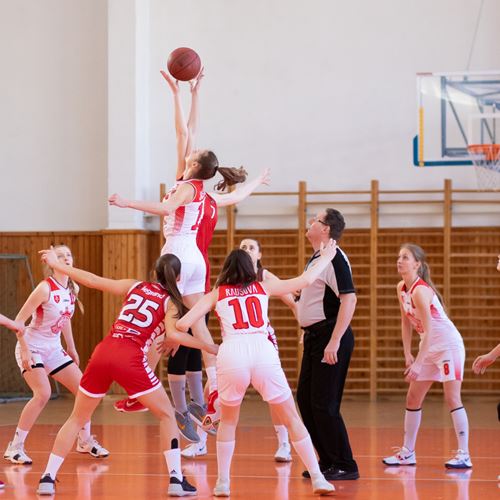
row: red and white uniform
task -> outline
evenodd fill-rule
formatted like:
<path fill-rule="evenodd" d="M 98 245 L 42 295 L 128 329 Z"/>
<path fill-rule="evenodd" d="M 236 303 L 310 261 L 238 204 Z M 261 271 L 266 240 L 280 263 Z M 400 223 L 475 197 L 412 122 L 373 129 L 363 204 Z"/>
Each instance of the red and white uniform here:
<path fill-rule="evenodd" d="M 59 283 L 52 276 L 45 280 L 49 286 L 49 298 L 39 306 L 33 314 L 31 322 L 25 331 L 25 339 L 30 349 L 34 363 L 33 367 L 44 367 L 47 373 L 52 375 L 72 363 L 72 359 L 63 349 L 61 343 L 61 332 L 65 325 L 70 322 L 74 313 L 76 297 L 70 290 Z M 17 362 L 22 372 L 26 371 L 22 366 L 19 343 L 17 343 L 15 352 Z"/>
<path fill-rule="evenodd" d="M 206 194 L 203 189 L 203 180 L 181 180 L 165 195 L 164 202 L 183 184 L 190 184 L 194 190 L 194 197 L 191 202 L 181 206 L 164 218 L 163 230 L 166 241 L 160 255 L 168 253 L 176 255 L 181 261 L 181 274 L 178 287 L 182 295 L 188 295 L 205 292 L 206 270 L 204 258 L 197 245 L 197 236 L 200 223 L 204 215 L 205 200 Z"/>
<path fill-rule="evenodd" d="M 450 380 L 462 380 L 465 360 L 465 351 L 462 337 L 455 326 L 445 313 L 444 309 L 437 296 L 429 285 L 418 277 L 409 290 L 403 285 L 400 296 L 401 303 L 406 316 L 415 330 L 421 337 L 424 333 L 423 324 L 417 316 L 415 305 L 412 298 L 413 293 L 417 287 L 422 286 L 432 290 L 433 294 L 430 306 L 431 324 L 431 330 L 428 334 L 428 350 L 424 359 L 423 365 L 417 380 L 431 380 L 443 382 Z"/>
<path fill-rule="evenodd" d="M 169 296 L 165 289 L 158 283 L 144 282 L 138 282 L 131 287 L 125 299 L 118 317 L 113 324 L 107 337 L 97 345 L 84 372 L 80 385 L 80 391 L 91 397 L 103 397 L 113 381 L 119 383 L 131 398 L 140 396 L 151 392 L 161 387 L 160 382 L 148 364 L 146 353 L 156 337 L 164 333 L 164 320 L 167 303 Z"/>
<path fill-rule="evenodd" d="M 269 297 L 260 283 L 256 281 L 245 287 L 229 285 L 221 285 L 218 289 L 218 299 L 215 310 L 220 322 L 223 342 L 217 356 L 217 373 L 219 397 L 225 405 L 237 405 L 241 403 L 247 388 L 251 383 L 262 396 L 265 401 L 273 403 L 281 403 L 290 397 L 291 392 L 280 363 L 277 351 L 268 339 L 268 305 Z"/>
<path fill-rule="evenodd" d="M 218 218 L 218 209 L 216 201 L 207 193 L 205 197 L 204 206 L 204 214 L 200 222 L 196 239 L 197 245 L 205 261 L 206 270 L 205 293 L 207 293 L 211 290 L 210 281 L 210 264 L 208 256 L 208 249 L 213 237 Z"/>

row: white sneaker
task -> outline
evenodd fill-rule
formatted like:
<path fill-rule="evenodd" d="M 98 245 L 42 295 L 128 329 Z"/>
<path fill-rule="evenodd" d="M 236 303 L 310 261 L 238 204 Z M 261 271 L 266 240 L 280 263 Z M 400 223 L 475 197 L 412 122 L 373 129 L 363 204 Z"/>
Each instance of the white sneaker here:
<path fill-rule="evenodd" d="M 181 451 L 181 455 L 186 458 L 193 458 L 195 457 L 207 455 L 207 446 L 205 441 L 205 443 L 199 442 L 201 443 L 193 443 L 185 448 L 185 449 Z"/>
<path fill-rule="evenodd" d="M 24 443 L 18 443 L 17 445 L 13 445 L 12 442 L 9 442 L 8 446 L 4 453 L 4 458 L 9 461 L 15 464 L 29 465 L 32 464 L 32 460 L 26 453 L 24 449 Z"/>
<path fill-rule="evenodd" d="M 40 479 L 38 488 L 36 492 L 39 495 L 44 495 L 51 496 L 55 494 L 55 480 L 51 478 L 50 474 L 46 474 Z"/>
<path fill-rule="evenodd" d="M 390 466 L 394 466 L 409 465 L 409 466 L 416 465 L 416 456 L 415 451 L 410 451 L 404 446 L 400 448 L 396 448 L 396 453 L 392 456 L 386 457 L 382 459 L 383 463 Z"/>
<path fill-rule="evenodd" d="M 290 443 L 286 442 L 280 444 L 274 456 L 275 461 L 278 462 L 291 462 L 292 460 Z"/>
<path fill-rule="evenodd" d="M 325 495 L 331 494 L 335 491 L 335 487 L 329 482 L 324 478 L 323 474 L 315 478 L 312 478 L 312 485 L 314 494 Z"/>
<path fill-rule="evenodd" d="M 219 479 L 218 478 L 215 486 L 213 490 L 213 495 L 217 497 L 229 497 L 230 495 L 230 485 L 229 481 L 223 481 Z"/>
<path fill-rule="evenodd" d="M 76 451 L 80 453 L 88 453 L 92 456 L 96 458 L 104 458 L 109 456 L 109 451 L 107 450 L 99 444 L 94 435 L 92 435 L 86 443 L 79 438 L 78 437 Z"/>
<path fill-rule="evenodd" d="M 449 469 L 468 469 L 472 468 L 472 463 L 470 459 L 469 453 L 464 451 L 465 450 L 458 449 L 454 458 L 451 459 L 445 463 L 445 467 Z"/>

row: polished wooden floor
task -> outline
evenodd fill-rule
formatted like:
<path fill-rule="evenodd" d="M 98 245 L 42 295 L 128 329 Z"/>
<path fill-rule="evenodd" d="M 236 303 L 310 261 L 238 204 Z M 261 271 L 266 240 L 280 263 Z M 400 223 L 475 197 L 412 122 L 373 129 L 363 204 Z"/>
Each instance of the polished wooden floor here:
<path fill-rule="evenodd" d="M 474 468 L 464 472 L 448 472 L 442 465 L 456 445 L 449 415 L 440 399 L 425 402 L 423 421 L 417 444 L 418 467 L 385 468 L 380 459 L 391 452 L 391 446 L 401 444 L 403 398 L 373 403 L 360 399 L 344 401 L 343 414 L 349 428 L 353 449 L 360 468 L 361 480 L 335 483 L 337 498 L 396 500 L 459 499 L 500 499 L 500 483 L 496 480 L 500 472 L 500 424 L 496 418 L 496 400 L 465 400 L 471 424 L 471 452 Z M 159 450 L 158 429 L 152 416 L 146 413 L 134 415 L 119 414 L 112 409 L 113 397 L 108 397 L 95 414 L 93 432 L 111 452 L 110 458 L 99 460 L 73 452 L 69 456 L 58 475 L 57 498 L 86 499 L 154 499 L 166 497 L 167 481 L 165 464 Z M 291 464 L 278 464 L 273 461 L 275 437 L 266 406 L 256 399 L 244 402 L 232 471 L 231 498 L 241 499 L 278 500 L 311 498 L 310 482 L 301 477 L 302 465 L 295 454 Z M 12 465 L 5 461 L 0 469 L 0 477 L 6 484 L 5 490 L 0 491 L 0 500 L 36 498 L 35 490 L 57 430 L 72 408 L 71 398 L 62 398 L 50 402 L 27 440 L 26 447 L 33 461 L 33 466 Z M 198 488 L 198 498 L 209 498 L 216 478 L 215 442 L 209 437 L 209 453 L 207 457 L 183 461 L 184 472 Z M 6 446 L 12 435 L 23 403 L 0 404 L 0 445 Z"/>

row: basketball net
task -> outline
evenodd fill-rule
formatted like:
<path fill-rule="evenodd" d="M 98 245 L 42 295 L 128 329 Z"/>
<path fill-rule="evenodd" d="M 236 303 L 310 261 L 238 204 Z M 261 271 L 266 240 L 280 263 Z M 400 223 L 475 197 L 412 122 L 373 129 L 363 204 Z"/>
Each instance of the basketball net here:
<path fill-rule="evenodd" d="M 483 190 L 500 190 L 500 144 L 474 144 L 467 147 L 471 160 L 475 167 L 478 189 Z"/>

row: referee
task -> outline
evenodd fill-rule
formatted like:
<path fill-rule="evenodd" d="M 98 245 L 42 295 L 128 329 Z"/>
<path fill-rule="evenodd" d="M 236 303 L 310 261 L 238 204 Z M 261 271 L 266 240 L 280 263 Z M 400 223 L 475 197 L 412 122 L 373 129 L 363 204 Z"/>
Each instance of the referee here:
<path fill-rule="evenodd" d="M 319 465 L 327 480 L 354 480 L 359 478 L 358 466 L 353 457 L 346 428 L 340 412 L 340 408 L 344 386 L 354 345 L 354 339 L 350 324 L 357 301 L 349 262 L 345 253 L 339 247 L 331 265 L 327 267 L 316 281 L 302 290 L 298 304 L 298 320 L 304 332 L 304 350 L 298 384 L 297 397 L 298 405 L 305 425 L 310 434 L 319 458 Z M 315 250 L 306 267 L 313 265 L 318 256 L 321 242 L 327 243 L 329 239 L 339 240 L 345 227 L 344 218 L 339 211 L 330 208 L 318 213 L 316 217 L 309 221 L 310 226 L 306 235 Z M 304 477 L 309 477 L 307 471 L 303 472 Z"/>

